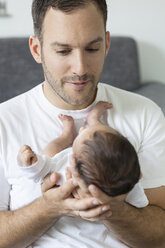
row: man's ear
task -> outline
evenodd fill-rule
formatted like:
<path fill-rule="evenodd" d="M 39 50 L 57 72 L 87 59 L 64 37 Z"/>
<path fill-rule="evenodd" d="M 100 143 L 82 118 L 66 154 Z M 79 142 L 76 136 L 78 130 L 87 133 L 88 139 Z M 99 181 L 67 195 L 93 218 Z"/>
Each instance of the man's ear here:
<path fill-rule="evenodd" d="M 42 63 L 41 58 L 41 45 L 39 39 L 35 36 L 31 36 L 29 39 L 29 45 L 31 53 L 33 57 L 37 63 Z"/>
<path fill-rule="evenodd" d="M 106 45 L 105 56 L 107 56 L 110 46 L 110 33 L 108 30 L 106 33 Z"/>

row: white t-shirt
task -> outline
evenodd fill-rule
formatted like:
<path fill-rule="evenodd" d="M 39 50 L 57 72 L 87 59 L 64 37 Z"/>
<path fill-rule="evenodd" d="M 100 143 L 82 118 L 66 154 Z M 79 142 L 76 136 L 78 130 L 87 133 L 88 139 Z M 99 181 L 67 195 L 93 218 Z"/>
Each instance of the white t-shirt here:
<path fill-rule="evenodd" d="M 108 101 L 113 103 L 113 109 L 107 111 L 104 115 L 103 119 L 104 123 L 112 127 L 128 138 L 135 148 L 138 155 L 143 176 L 141 182 L 144 188 L 158 187 L 165 184 L 165 119 L 159 107 L 151 101 L 141 96 L 128 92 L 103 84 L 99 84 L 95 102 L 87 108 L 82 110 L 67 111 L 54 107 L 45 97 L 42 90 L 42 85 L 39 85 L 26 93 L 19 96 L 0 105 L 0 210 L 17 209 L 31 202 L 41 195 L 40 185 L 25 177 L 21 177 L 19 169 L 17 165 L 17 154 L 20 146 L 27 144 L 31 146 L 39 155 L 49 142 L 54 138 L 58 138 L 62 131 L 62 124 L 57 115 L 61 113 L 73 116 L 77 130 L 84 125 L 87 114 L 95 103 L 101 100 Z M 123 248 L 127 246 L 122 243 L 100 222 L 92 223 L 79 218 L 65 217 L 61 217 L 51 229 L 29 247 L 40 248 L 52 248 L 56 247 L 61 248 L 100 248 L 104 247 L 113 248 Z"/>

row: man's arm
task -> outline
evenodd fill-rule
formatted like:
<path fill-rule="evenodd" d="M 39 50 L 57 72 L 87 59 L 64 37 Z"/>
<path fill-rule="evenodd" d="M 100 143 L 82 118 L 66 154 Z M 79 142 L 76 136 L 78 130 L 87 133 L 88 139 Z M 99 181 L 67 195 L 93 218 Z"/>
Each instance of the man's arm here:
<path fill-rule="evenodd" d="M 71 193 L 77 185 L 76 186 L 75 182 L 71 179 L 66 182 L 60 187 L 52 188 L 52 186 L 56 184 L 58 178 L 56 173 L 52 174 L 56 177 L 48 177 L 48 180 L 50 180 L 50 184 L 47 180 L 42 186 L 43 196 L 27 206 L 17 210 L 13 211 L 0 212 L 0 248 L 21 248 L 26 247 L 32 243 L 44 233 L 55 223 L 56 219 L 64 215 L 71 216 L 79 216 L 79 211 L 91 208 L 98 205 L 98 203 L 93 197 L 80 200 L 75 199 L 70 197 Z"/>
<path fill-rule="evenodd" d="M 156 189 L 158 196 L 163 196 L 162 201 L 160 197 L 152 200 L 152 191 L 151 189 L 150 195 L 150 199 L 154 202 L 155 206 L 154 205 L 150 205 L 144 208 L 140 209 L 134 207 L 124 202 L 125 196 L 109 197 L 93 185 L 89 186 L 89 190 L 93 196 L 98 199 L 102 203 L 107 203 L 109 202 L 112 213 L 112 215 L 103 222 L 122 242 L 126 244 L 130 247 L 141 248 L 165 248 L 165 210 L 160 207 L 160 205 L 164 206 L 165 191 L 165 187 L 161 187 Z M 156 206 L 158 201 L 159 206 Z M 149 190 L 147 190 L 147 191 L 149 195 Z"/>
<path fill-rule="evenodd" d="M 38 199 L 32 203 L 24 207 L 14 211 L 8 211 L 0 212 L 0 248 L 20 248 L 26 247 L 29 245 L 33 242 L 40 236 L 53 224 L 54 220 L 51 216 L 47 215 L 45 203 L 44 198 L 39 198 L 41 199 Z M 54 181 L 54 185 L 58 179 L 58 178 L 55 173 Z"/>
<path fill-rule="evenodd" d="M 36 240 L 39 236 L 40 236 L 52 225 L 54 220 L 50 217 L 45 214 L 44 209 L 43 199 L 41 198 L 27 206 L 15 211 L 12 211 L 0 212 L 0 248 L 22 248 L 26 247 Z"/>

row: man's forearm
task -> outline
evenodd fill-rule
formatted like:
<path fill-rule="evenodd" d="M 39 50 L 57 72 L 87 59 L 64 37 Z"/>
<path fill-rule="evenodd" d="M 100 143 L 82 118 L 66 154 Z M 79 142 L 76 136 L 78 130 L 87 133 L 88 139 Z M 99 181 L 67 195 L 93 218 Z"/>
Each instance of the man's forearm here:
<path fill-rule="evenodd" d="M 107 220 L 103 222 L 119 239 L 130 247 L 137 248 L 165 248 L 165 211 L 158 207 L 154 206 L 150 206 L 140 209 L 135 208 L 125 202 L 121 207 L 117 207 L 112 210 L 112 216 Z"/>
<path fill-rule="evenodd" d="M 0 212 L 0 248 L 22 248 L 26 247 L 36 240 L 39 237 L 52 226 L 55 221 L 52 216 L 47 215 L 45 204 L 42 198 L 40 198 L 27 206 L 15 211 Z"/>

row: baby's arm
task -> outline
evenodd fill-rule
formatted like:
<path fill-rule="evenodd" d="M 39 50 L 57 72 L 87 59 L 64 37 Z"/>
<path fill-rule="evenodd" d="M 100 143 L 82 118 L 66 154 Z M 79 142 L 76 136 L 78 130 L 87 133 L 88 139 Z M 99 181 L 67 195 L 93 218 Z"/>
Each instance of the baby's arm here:
<path fill-rule="evenodd" d="M 17 158 L 19 167 L 20 167 L 19 174 L 20 177 L 24 176 L 29 179 L 32 179 L 34 182 L 39 183 L 37 182 L 42 183 L 42 182 L 44 178 L 48 173 L 52 172 L 54 160 L 51 159 L 46 157 L 43 155 L 36 155 L 28 145 L 24 145 L 24 146 L 20 148 Z"/>
<path fill-rule="evenodd" d="M 63 131 L 60 137 L 57 138 L 51 141 L 46 147 L 43 152 L 43 154 L 49 157 L 53 157 L 54 156 L 58 153 L 67 148 L 71 146 L 76 135 L 75 127 L 74 125 L 74 121 L 72 117 L 70 116 L 60 114 L 59 116 L 58 116 L 61 121 L 63 125 Z"/>

